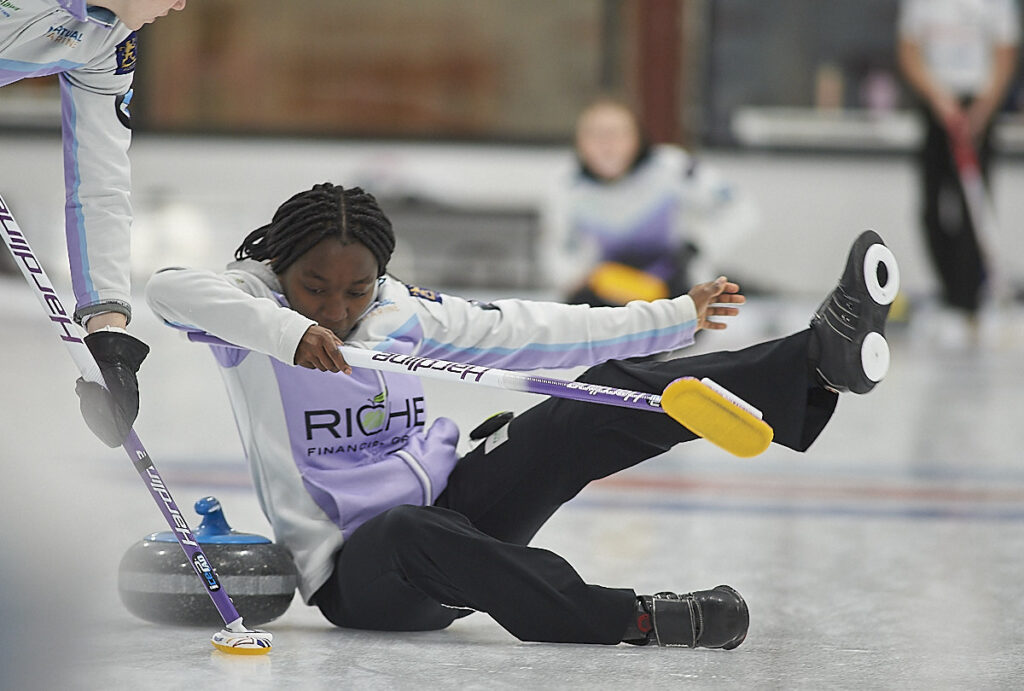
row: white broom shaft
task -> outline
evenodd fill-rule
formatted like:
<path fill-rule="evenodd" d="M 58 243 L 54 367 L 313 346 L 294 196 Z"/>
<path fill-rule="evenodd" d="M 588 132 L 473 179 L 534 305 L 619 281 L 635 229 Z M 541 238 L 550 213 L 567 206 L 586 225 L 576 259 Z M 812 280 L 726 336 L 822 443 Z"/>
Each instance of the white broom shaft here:
<path fill-rule="evenodd" d="M 63 305 L 50 280 L 29 245 L 25 236 L 1 195 L 0 198 L 0 232 L 5 243 L 15 257 L 16 263 L 50 318 L 59 338 L 64 344 L 84 379 L 103 385 L 104 381 L 99 368 L 82 338 L 68 311 Z"/>

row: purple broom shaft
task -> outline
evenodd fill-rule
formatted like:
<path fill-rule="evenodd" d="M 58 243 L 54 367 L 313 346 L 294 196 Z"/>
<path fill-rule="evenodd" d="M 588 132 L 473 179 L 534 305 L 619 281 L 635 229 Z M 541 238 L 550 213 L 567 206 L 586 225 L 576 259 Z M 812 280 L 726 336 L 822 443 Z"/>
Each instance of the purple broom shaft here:
<path fill-rule="evenodd" d="M 220 582 L 211 563 L 206 556 L 156 468 L 153 464 L 134 429 L 132 429 L 123 446 L 140 476 L 145 483 L 158 507 L 207 591 L 226 625 L 239 620 L 240 616 Z"/>

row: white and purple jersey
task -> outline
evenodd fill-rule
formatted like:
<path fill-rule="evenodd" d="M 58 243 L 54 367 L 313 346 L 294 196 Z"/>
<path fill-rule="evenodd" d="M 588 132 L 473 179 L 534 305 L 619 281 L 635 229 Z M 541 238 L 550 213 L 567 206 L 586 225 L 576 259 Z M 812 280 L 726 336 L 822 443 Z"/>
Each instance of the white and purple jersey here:
<path fill-rule="evenodd" d="M 213 346 L 226 386 L 258 496 L 278 542 L 290 549 L 299 571 L 300 591 L 307 602 L 332 573 L 334 554 L 347 535 L 371 517 L 400 504 L 429 505 L 443 491 L 456 462 L 459 431 L 452 421 L 441 416 L 428 425 L 428 410 L 420 382 L 414 375 L 354 369 L 352 376 L 316 371 L 292 365 L 299 340 L 313 322 L 287 307 L 279 281 L 266 264 L 249 260 L 231 264 L 224 273 L 175 268 L 155 274 L 147 286 L 147 302 L 159 317 L 173 324 L 201 329 L 244 348 L 239 350 Z M 572 367 L 674 349 L 691 344 L 697 321 L 694 304 L 688 296 L 611 308 L 513 300 L 483 304 L 405 285 L 389 276 L 380 279 L 372 303 L 345 341 L 347 345 L 515 370 Z"/>
<path fill-rule="evenodd" d="M 130 258 L 130 171 L 128 153 L 131 135 L 128 110 L 136 58 L 135 34 L 106 9 L 90 6 L 83 0 L 0 0 L 0 87 L 22 79 L 60 74 L 66 203 L 65 212 L 66 238 L 76 302 L 76 318 L 111 309 L 129 314 Z"/>
<path fill-rule="evenodd" d="M 674 145 L 653 146 L 622 178 L 611 181 L 597 179 L 585 172 L 578 163 L 560 175 L 545 208 L 546 246 L 542 255 L 545 271 L 553 286 L 564 292 L 572 291 L 599 262 L 625 262 L 668 282 L 678 271 L 677 255 L 687 243 L 698 247 L 708 263 L 715 265 L 727 259 L 741 238 L 753 230 L 757 223 L 757 213 L 750 200 L 744 196 L 716 170 Z M 718 272 L 717 266 L 710 266 L 696 272 L 695 280 L 712 280 Z"/>

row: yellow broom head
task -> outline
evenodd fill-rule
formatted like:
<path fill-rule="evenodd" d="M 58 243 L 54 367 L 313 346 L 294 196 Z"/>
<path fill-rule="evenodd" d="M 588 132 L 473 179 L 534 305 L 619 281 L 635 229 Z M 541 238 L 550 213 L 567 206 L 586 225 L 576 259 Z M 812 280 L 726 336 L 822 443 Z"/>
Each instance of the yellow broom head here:
<path fill-rule="evenodd" d="M 690 377 L 684 377 L 669 384 L 662 394 L 661 404 L 666 413 L 693 432 L 732 454 L 741 457 L 754 457 L 767 449 L 773 438 L 773 429 L 762 420 L 760 412 L 709 379 L 700 380 Z"/>

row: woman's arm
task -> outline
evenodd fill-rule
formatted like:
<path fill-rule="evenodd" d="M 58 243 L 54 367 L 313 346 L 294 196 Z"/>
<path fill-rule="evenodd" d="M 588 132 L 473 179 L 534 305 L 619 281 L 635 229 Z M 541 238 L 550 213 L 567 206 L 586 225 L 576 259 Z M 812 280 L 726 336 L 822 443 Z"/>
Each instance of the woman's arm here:
<path fill-rule="evenodd" d="M 490 303 L 473 302 L 454 296 L 398 287 L 395 310 L 382 309 L 367 316 L 355 337 L 359 345 L 382 350 L 395 350 L 402 342 L 409 345 L 400 350 L 422 356 L 519 370 L 570 367 L 673 350 L 691 344 L 697 328 L 720 328 L 710 325 L 708 317 L 734 315 L 736 307 L 714 307 L 715 302 L 743 303 L 736 284 L 717 284 L 701 284 L 688 295 L 668 300 L 636 301 L 622 307 L 600 307 L 520 300 L 501 300 Z"/>
<path fill-rule="evenodd" d="M 244 348 L 269 355 L 289 364 L 295 364 L 296 351 L 304 335 L 315 322 L 280 304 L 271 288 L 256 275 L 240 270 L 232 270 L 222 273 L 193 269 L 171 268 L 160 271 L 151 278 L 146 288 L 147 303 L 159 318 L 174 324 L 200 329 Z"/>

